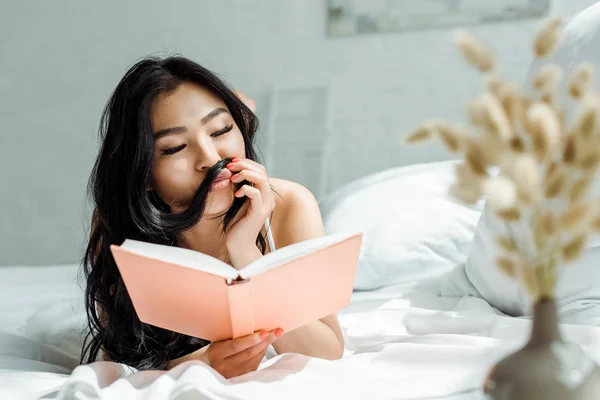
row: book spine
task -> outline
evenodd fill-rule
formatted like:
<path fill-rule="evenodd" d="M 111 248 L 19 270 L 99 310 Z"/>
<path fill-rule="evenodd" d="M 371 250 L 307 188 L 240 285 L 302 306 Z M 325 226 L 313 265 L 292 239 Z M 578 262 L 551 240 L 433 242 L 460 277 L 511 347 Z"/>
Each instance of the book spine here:
<path fill-rule="evenodd" d="M 248 335 L 253 333 L 255 329 L 254 324 L 254 318 L 251 297 L 251 286 L 249 278 L 244 280 L 235 280 L 231 282 L 228 282 L 228 293 L 229 305 L 232 327 L 232 335 L 234 339 L 242 336 Z"/>

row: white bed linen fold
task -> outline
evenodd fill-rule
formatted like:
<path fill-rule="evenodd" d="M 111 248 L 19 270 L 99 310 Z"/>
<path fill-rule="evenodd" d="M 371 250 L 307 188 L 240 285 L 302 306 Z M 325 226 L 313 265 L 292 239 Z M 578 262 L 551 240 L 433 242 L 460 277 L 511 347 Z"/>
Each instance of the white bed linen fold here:
<path fill-rule="evenodd" d="M 258 371 L 227 381 L 206 365 L 192 362 L 184 364 L 168 372 L 152 371 L 134 372 L 121 364 L 101 362 L 77 367 L 78 327 L 85 317 L 80 306 L 81 292 L 74 280 L 76 270 L 72 267 L 23 268 L 11 270 L 10 285 L 3 285 L 0 295 L 0 399 L 38 398 L 53 399 L 162 399 L 272 399 L 338 398 L 351 399 L 470 399 L 481 398 L 477 392 L 491 364 L 524 342 L 530 321 L 502 316 L 482 300 L 474 297 L 454 298 L 438 297 L 438 290 L 443 277 L 354 294 L 352 304 L 339 315 L 346 339 L 347 357 L 336 361 L 326 361 L 292 354 L 278 356 L 264 363 Z M 566 338 L 582 343 L 588 352 L 600 361 L 600 328 L 565 324 L 562 328 Z M 0 280 L 8 276 L 6 269 L 0 269 Z"/>

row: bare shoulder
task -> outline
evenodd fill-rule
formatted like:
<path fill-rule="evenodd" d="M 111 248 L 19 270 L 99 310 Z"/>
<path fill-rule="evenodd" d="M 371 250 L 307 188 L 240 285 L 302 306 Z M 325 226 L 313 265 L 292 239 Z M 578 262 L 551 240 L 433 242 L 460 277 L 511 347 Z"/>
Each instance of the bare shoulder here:
<path fill-rule="evenodd" d="M 321 216 L 318 203 L 311 191 L 301 184 L 286 180 L 270 178 L 271 185 L 274 192 L 276 205 L 273 211 L 272 222 L 273 235 L 278 248 L 297 242 L 310 239 L 318 236 L 322 236 L 323 230 Z"/>
<path fill-rule="evenodd" d="M 317 201 L 311 191 L 304 186 L 300 184 L 287 180 L 272 178 L 270 178 L 271 186 L 275 192 L 276 206 L 280 211 L 293 209 L 299 205 L 304 206 L 313 206 L 318 207 Z"/>

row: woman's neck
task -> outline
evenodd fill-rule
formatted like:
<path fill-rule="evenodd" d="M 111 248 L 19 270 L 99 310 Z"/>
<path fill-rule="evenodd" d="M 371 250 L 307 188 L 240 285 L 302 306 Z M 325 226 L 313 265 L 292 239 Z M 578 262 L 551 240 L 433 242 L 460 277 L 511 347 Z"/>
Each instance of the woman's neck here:
<path fill-rule="evenodd" d="M 225 237 L 222 231 L 222 218 L 204 218 L 201 222 L 197 223 L 194 227 L 180 235 L 177 241 L 177 247 L 186 248 L 206 254 L 225 261 L 228 260 L 229 256 L 225 244 Z"/>

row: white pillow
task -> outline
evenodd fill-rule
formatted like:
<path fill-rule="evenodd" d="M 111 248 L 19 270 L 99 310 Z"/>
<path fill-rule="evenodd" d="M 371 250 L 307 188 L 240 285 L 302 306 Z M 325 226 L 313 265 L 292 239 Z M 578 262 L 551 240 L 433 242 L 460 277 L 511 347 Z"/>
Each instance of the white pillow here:
<path fill-rule="evenodd" d="M 508 315 L 521 316 L 529 313 L 532 302 L 522 286 L 506 276 L 495 265 L 495 259 L 501 252 L 496 240 L 497 235 L 506 232 L 506 226 L 496 218 L 490 208 L 486 206 L 482 214 L 466 263 L 453 271 L 442 286 L 441 296 L 460 296 L 469 295 L 483 298 L 492 306 Z M 558 275 L 558 284 L 556 290 L 556 299 L 565 323 L 596 323 L 588 319 L 593 317 L 595 321 L 600 322 L 600 240 L 596 234 L 590 238 L 581 258 L 560 268 Z M 525 234 L 527 227 L 519 227 L 518 232 Z"/>
<path fill-rule="evenodd" d="M 450 161 L 395 168 L 365 177 L 343 187 L 320 202 L 321 209 L 326 233 L 350 230 L 360 230 L 364 232 L 363 243 L 355 283 L 355 290 L 368 290 L 394 284 L 410 282 L 427 277 L 444 273 L 464 262 L 480 215 L 481 205 L 470 207 L 463 206 L 451 199 L 447 193 L 454 180 L 455 161 Z"/>
<path fill-rule="evenodd" d="M 501 273 L 495 266 L 495 259 L 499 253 L 499 247 L 495 238 L 499 233 L 505 232 L 505 226 L 496 219 L 489 208 L 485 207 L 469 256 L 464 266 L 456 269 L 442 287 L 442 295 L 453 296 L 471 295 L 482 297 L 496 308 L 510 315 L 523 315 L 529 312 L 531 305 L 530 298 L 519 285 Z M 556 297 L 564 322 L 600 324 L 600 239 L 595 235 L 588 242 L 582 258 L 560 269 Z M 575 67 L 584 61 L 592 61 L 600 71 L 600 2 L 579 14 L 566 27 L 563 38 L 558 50 L 551 59 L 542 62 L 536 61 L 531 67 L 526 80 L 526 87 L 531 87 L 532 76 L 542 65 L 549 62 L 558 64 L 564 68 L 566 77 L 570 76 Z M 576 116 L 574 104 L 566 95 L 564 79 L 560 94 L 562 104 L 566 107 L 568 119 L 572 120 Z M 600 181 L 596 180 L 591 190 L 593 196 L 598 197 L 600 193 Z M 515 231 L 524 235 L 526 227 L 521 227 Z"/>

